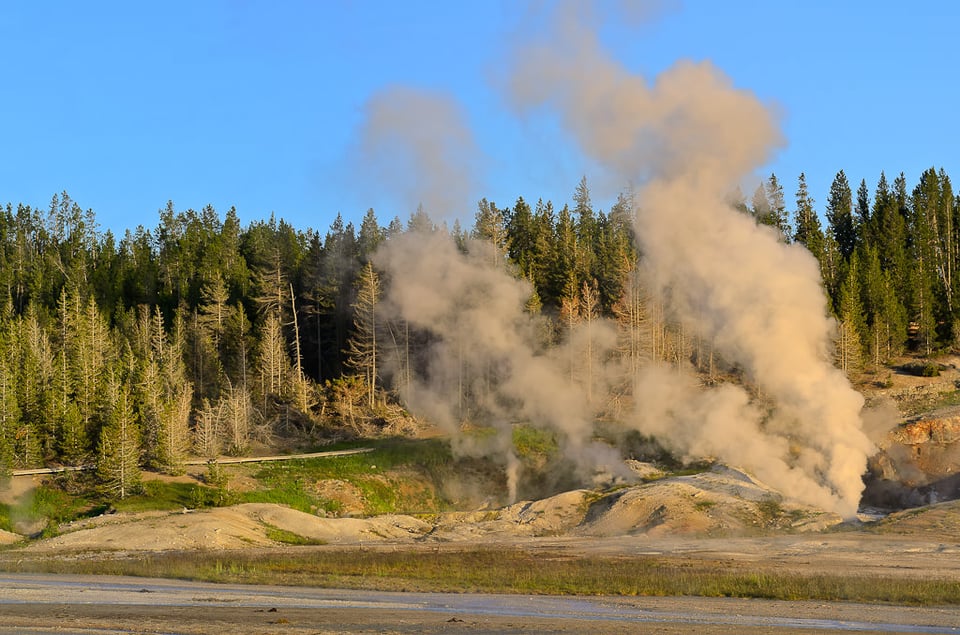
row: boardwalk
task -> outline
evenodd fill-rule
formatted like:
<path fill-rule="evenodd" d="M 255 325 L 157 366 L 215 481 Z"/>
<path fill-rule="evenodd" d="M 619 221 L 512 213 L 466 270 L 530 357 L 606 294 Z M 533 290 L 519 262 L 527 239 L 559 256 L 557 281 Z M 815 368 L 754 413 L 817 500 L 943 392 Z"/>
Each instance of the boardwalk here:
<path fill-rule="evenodd" d="M 228 464 L 251 463 L 295 460 L 319 458 L 327 458 L 367 453 L 372 452 L 374 448 L 355 448 L 353 449 L 310 453 L 253 457 L 219 457 L 215 459 L 217 463 L 223 465 Z M 83 466 L 66 466 L 16 470 L 12 471 L 12 476 L 29 476 L 91 470 L 95 468 L 92 464 Z M 206 465 L 210 459 L 195 459 L 184 462 L 186 466 Z"/>

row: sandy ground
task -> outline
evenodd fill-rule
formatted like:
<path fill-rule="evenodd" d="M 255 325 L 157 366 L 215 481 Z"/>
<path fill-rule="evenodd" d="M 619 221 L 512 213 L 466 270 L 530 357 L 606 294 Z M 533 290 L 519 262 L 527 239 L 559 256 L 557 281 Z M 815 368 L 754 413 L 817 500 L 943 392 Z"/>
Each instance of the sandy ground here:
<path fill-rule="evenodd" d="M 767 633 L 793 634 L 839 630 L 872 633 L 960 633 L 960 607 L 911 607 L 821 602 L 775 602 L 721 598 L 557 598 L 460 594 L 426 602 L 417 594 L 249 587 L 238 593 L 237 587 L 135 579 L 92 578 L 80 584 L 79 595 L 66 593 L 59 581 L 76 577 L 54 576 L 50 588 L 30 587 L 15 597 L 16 584 L 0 580 L 0 635 L 46 635 L 50 633 L 179 633 L 186 634 L 371 633 L 701 633 L 719 635 Z M 669 535 L 653 532 L 601 536 L 575 530 L 552 536 L 505 532 L 506 525 L 540 522 L 555 529 L 580 496 L 569 492 L 552 504 L 542 501 L 506 509 L 486 520 L 458 518 L 457 532 L 408 517 L 388 516 L 366 519 L 324 519 L 273 505 L 247 505 L 199 512 L 108 516 L 87 520 L 63 536 L 0 552 L 0 559 L 91 557 L 137 557 L 138 553 L 171 547 L 297 553 L 308 559 L 347 549 L 455 551 L 480 547 L 523 550 L 547 556 L 657 558 L 730 572 L 790 571 L 805 574 L 858 574 L 896 579 L 937 578 L 960 584 L 960 504 L 945 503 L 889 519 L 880 527 L 846 527 L 823 532 L 733 536 Z M 303 547 L 280 546 L 266 538 L 267 525 L 326 539 L 329 544 Z M 158 588 L 164 585 L 187 585 L 187 590 L 170 600 Z M 298 598 L 324 593 L 343 594 L 316 604 Z M 492 523 L 495 530 L 481 531 L 484 522 Z"/>
<path fill-rule="evenodd" d="M 134 578 L 0 574 L 1 634 L 16 633 L 202 633 L 214 635 L 228 633 L 545 633 L 782 633 L 787 634 L 823 631 L 960 633 L 960 610 L 940 608 L 911 608 L 813 602 L 783 602 L 721 598 L 644 598 L 515 596 L 480 594 L 394 593 L 259 586 L 221 585 Z"/>
<path fill-rule="evenodd" d="M 495 634 L 532 633 L 579 633 L 685 635 L 768 635 L 772 633 L 791 635 L 838 631 L 872 634 L 889 633 L 960 633 L 955 616 L 944 616 L 934 611 L 917 611 L 918 629 L 909 624 L 900 626 L 881 623 L 874 627 L 876 612 L 871 606 L 845 612 L 864 619 L 854 630 L 849 627 L 849 618 L 824 620 L 804 606 L 777 607 L 774 626 L 769 619 L 747 624 L 741 608 L 729 600 L 721 616 L 740 618 L 734 623 L 707 623 L 699 607 L 676 597 L 659 601 L 665 611 L 676 610 L 675 602 L 683 602 L 682 610 L 691 611 L 691 621 L 670 621 L 669 617 L 648 621 L 616 620 L 608 618 L 522 615 L 499 616 L 464 612 L 440 612 L 400 615 L 394 610 L 335 608 L 322 610 L 292 609 L 268 613 L 264 610 L 229 607 L 181 607 L 58 605 L 20 605 L 4 607 L 4 626 L 0 626 L 1 635 L 39 635 L 74 633 L 80 635 L 108 633 L 112 635 L 137 634 L 231 635 L 241 633 L 253 635 L 296 634 L 322 635 L 357 634 L 407 635 L 445 633 Z"/>
<path fill-rule="evenodd" d="M 866 633 L 960 633 L 960 620 L 955 612 L 941 609 L 887 609 L 879 613 L 875 606 L 842 606 L 804 603 L 770 604 L 723 599 L 706 607 L 703 601 L 686 598 L 658 598 L 653 608 L 635 607 L 622 617 L 572 615 L 499 615 L 447 609 L 401 612 L 394 609 L 361 608 L 289 609 L 277 610 L 243 607 L 160 607 L 145 605 L 90 605 L 34 604 L 4 605 L 0 635 L 124 633 L 201 635 L 352 634 L 410 635 L 444 633 L 496 634 L 531 633 L 577 633 L 685 635 L 753 635 L 768 634 L 793 635 L 835 631 Z M 621 600 L 621 610 L 626 613 L 627 605 L 643 603 Z M 747 610 L 758 610 L 759 616 L 751 615 Z M 723 623 L 710 623 L 713 618 Z M 708 608 L 717 616 L 707 614 Z"/>

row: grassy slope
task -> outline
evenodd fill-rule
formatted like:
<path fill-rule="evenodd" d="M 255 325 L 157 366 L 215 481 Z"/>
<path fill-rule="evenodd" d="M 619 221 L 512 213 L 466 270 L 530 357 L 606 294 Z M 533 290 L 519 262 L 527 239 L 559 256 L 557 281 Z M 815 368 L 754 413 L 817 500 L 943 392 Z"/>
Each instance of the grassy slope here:
<path fill-rule="evenodd" d="M 343 513 L 370 515 L 389 513 L 429 514 L 451 509 L 457 503 L 444 494 L 444 484 L 467 471 L 477 480 L 496 480 L 498 473 L 495 467 L 480 461 L 454 459 L 447 441 L 435 439 L 387 439 L 363 443 L 375 449 L 370 453 L 327 458 L 305 459 L 251 465 L 221 465 L 196 479 L 146 479 L 140 492 L 121 500 L 108 500 L 98 495 L 88 476 L 79 473 L 51 476 L 35 489 L 6 504 L 0 503 L 0 529 L 13 531 L 16 525 L 34 527 L 46 524 L 45 535 L 52 534 L 61 523 L 114 510 L 120 512 L 138 512 L 156 510 L 174 510 L 252 502 L 276 503 L 306 512 L 336 515 Z M 343 509 L 343 503 L 325 492 L 320 485 L 328 480 L 343 483 L 358 493 L 358 509 Z M 245 487 L 234 487 L 233 481 L 243 479 Z"/>

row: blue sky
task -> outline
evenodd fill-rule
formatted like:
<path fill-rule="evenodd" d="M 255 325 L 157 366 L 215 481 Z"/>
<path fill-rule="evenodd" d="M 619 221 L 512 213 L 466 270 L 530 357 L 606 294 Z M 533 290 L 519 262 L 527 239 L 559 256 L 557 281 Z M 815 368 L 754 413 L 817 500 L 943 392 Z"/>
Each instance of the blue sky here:
<path fill-rule="evenodd" d="M 168 199 L 180 210 L 212 204 L 221 214 L 234 205 L 244 223 L 276 214 L 301 229 L 325 230 L 338 212 L 357 225 L 369 206 L 384 225 L 395 216 L 407 220 L 413 204 L 356 167 L 351 157 L 369 99 L 386 88 L 401 86 L 446 95 L 460 106 L 480 153 L 473 188 L 454 213 L 469 225 L 481 195 L 507 206 L 519 196 L 568 203 L 582 174 L 592 185 L 596 205 L 606 210 L 622 184 L 610 183 L 549 120 L 512 113 L 496 85 L 506 71 L 511 44 L 536 29 L 543 2 L 407 0 L 403 2 L 208 0 L 185 2 L 55 2 L 10 0 L 0 4 L 0 201 L 46 207 L 54 193 L 66 190 L 83 209 L 93 208 L 102 227 L 118 233 L 141 224 L 153 228 Z M 607 22 L 599 33 L 611 55 L 633 71 L 651 79 L 680 59 L 709 60 L 741 87 L 776 107 L 787 143 L 759 173 L 777 173 L 791 209 L 798 176 L 803 171 L 820 211 L 835 173 L 843 168 L 854 188 L 864 178 L 871 192 L 882 169 L 891 179 L 902 170 L 911 188 L 925 167 L 943 167 L 955 181 L 960 178 L 956 31 L 960 4 L 947 0 L 913 3 L 883 1 L 669 1 L 657 19 L 641 24 Z"/>

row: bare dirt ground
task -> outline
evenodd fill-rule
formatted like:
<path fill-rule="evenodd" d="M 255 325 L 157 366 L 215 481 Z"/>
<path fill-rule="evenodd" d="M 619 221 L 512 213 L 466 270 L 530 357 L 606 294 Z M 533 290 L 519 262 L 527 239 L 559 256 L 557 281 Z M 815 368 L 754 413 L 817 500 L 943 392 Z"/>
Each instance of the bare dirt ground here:
<path fill-rule="evenodd" d="M 789 571 L 805 574 L 859 574 L 895 578 L 926 577 L 960 581 L 960 500 L 898 514 L 868 529 L 845 526 L 841 531 L 723 536 L 668 534 L 657 532 L 597 536 L 589 532 L 569 531 L 562 535 L 535 536 L 523 531 L 523 519 L 479 521 L 458 518 L 454 529 L 442 524 L 436 526 L 408 516 L 390 515 L 366 518 L 323 519 L 273 504 L 251 504 L 187 513 L 146 513 L 123 517 L 107 516 L 82 522 L 87 527 L 0 554 L 0 558 L 70 557 L 100 552 L 121 553 L 196 550 L 269 550 L 286 548 L 266 537 L 269 526 L 327 543 L 312 547 L 298 547 L 306 554 L 347 548 L 397 550 L 454 551 L 481 547 L 517 549 L 574 556 L 656 556 L 701 563 L 716 563 L 718 568 Z M 556 521 L 547 517 L 543 522 L 556 528 Z M 508 531 L 511 522 L 521 529 Z"/>
<path fill-rule="evenodd" d="M 768 633 L 794 634 L 827 631 L 851 631 L 871 633 L 960 633 L 960 612 L 951 609 L 880 606 L 850 603 L 784 602 L 719 598 L 661 598 L 508 596 L 484 594 L 396 593 L 260 586 L 220 585 L 139 578 L 0 574 L 0 600 L 3 610 L 0 634 L 97 633 L 267 634 L 280 633 L 575 633 L 704 633 L 718 635 Z"/>
<path fill-rule="evenodd" d="M 724 572 L 859 575 L 891 579 L 934 578 L 960 583 L 960 502 L 948 502 L 891 516 L 881 523 L 859 528 L 851 525 L 824 531 L 712 536 L 702 533 L 703 521 L 690 522 L 684 500 L 689 496 L 680 487 L 680 533 L 650 531 L 630 533 L 630 514 L 623 510 L 601 524 L 602 532 L 584 530 L 582 523 L 557 535 L 536 535 L 535 527 L 557 531 L 581 516 L 582 493 L 575 492 L 502 510 L 455 516 L 433 523 L 404 516 L 330 519 L 320 518 L 274 505 L 254 504 L 186 513 L 119 514 L 86 520 L 67 534 L 0 553 L 2 559 L 97 557 L 96 553 L 113 552 L 110 557 L 136 557 L 139 552 L 172 549 L 215 549 L 223 552 L 296 553 L 305 559 L 322 558 L 325 551 L 370 550 L 449 551 L 479 548 L 522 550 L 550 557 L 658 558 Z M 231 596 L 232 586 L 210 585 L 161 604 L 156 585 L 182 583 L 119 579 L 105 582 L 106 591 L 93 588 L 101 582 L 87 582 L 87 595 L 69 599 L 55 581 L 51 590 L 30 589 L 15 603 L 5 596 L 15 585 L 0 583 L 1 635 L 31 633 L 181 633 L 185 634 L 362 633 L 702 633 L 719 635 L 766 633 L 794 634 L 838 630 L 872 633 L 960 633 L 960 607 L 907 607 L 824 602 L 778 602 L 724 598 L 556 598 L 558 605 L 533 610 L 540 597 L 456 595 L 431 603 L 420 602 L 416 594 L 398 594 L 407 603 L 400 607 L 385 602 L 382 592 L 360 592 L 349 601 L 335 599 L 318 606 L 297 604 L 298 595 L 323 590 L 285 589 L 257 600 L 258 586 Z M 267 537 L 268 526 L 327 541 L 326 545 L 303 547 L 279 546 Z M 126 583 L 127 597 L 112 600 L 106 592 Z M 487 596 L 486 605 L 469 604 Z"/>
<path fill-rule="evenodd" d="M 789 504 L 744 471 L 721 465 L 711 471 L 639 484 L 604 494 L 579 489 L 538 501 L 525 501 L 500 509 L 440 514 L 430 517 L 389 515 L 367 518 L 325 518 L 270 504 L 250 504 L 204 510 L 105 515 L 64 525 L 58 537 L 6 547 L 0 559 L 95 557 L 99 553 L 128 554 L 174 550 L 264 551 L 290 550 L 273 539 L 279 529 L 323 545 L 298 548 L 305 558 L 320 557 L 328 549 L 455 550 L 491 547 L 570 556 L 657 557 L 730 571 L 879 576 L 891 579 L 935 578 L 960 584 L 960 500 L 894 513 L 880 522 L 844 523 L 833 514 Z M 1 634 L 63 632 L 43 629 L 65 626 L 69 632 L 284 633 L 584 632 L 633 633 L 797 633 L 818 630 L 847 630 L 840 621 L 862 622 L 857 632 L 960 632 L 960 607 L 914 608 L 802 602 L 786 603 L 704 598 L 605 599 L 605 606 L 617 606 L 638 618 L 620 623 L 596 612 L 580 616 L 485 612 L 469 608 L 403 613 L 384 605 L 328 606 L 321 609 L 290 606 L 272 614 L 252 605 L 151 606 L 151 602 L 59 605 L 54 599 L 2 604 Z M 873 397 L 914 405 L 958 389 L 960 359 L 949 358 L 937 378 L 924 378 L 890 371 L 863 381 Z M 692 615 L 761 615 L 780 621 L 697 621 Z M 344 482 L 323 483 L 347 503 L 358 495 Z M 5 496 L 15 498 L 32 485 L 32 477 L 18 477 Z M 16 543 L 22 537 L 0 531 L 0 544 Z M 652 611 L 665 611 L 678 619 L 652 619 Z M 650 466 L 635 465 L 638 474 Z"/>

